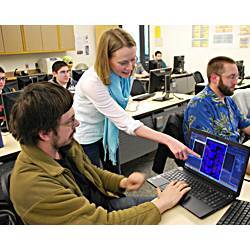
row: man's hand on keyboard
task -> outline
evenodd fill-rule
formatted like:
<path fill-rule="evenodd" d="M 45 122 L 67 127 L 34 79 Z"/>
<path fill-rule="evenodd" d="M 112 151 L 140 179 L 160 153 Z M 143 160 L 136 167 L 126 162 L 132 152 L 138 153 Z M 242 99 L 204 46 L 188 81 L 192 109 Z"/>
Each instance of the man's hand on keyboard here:
<path fill-rule="evenodd" d="M 185 194 L 191 189 L 186 182 L 182 181 L 172 181 L 167 185 L 165 189 L 161 192 L 159 188 L 157 188 L 157 190 L 158 198 L 152 201 L 158 208 L 161 214 L 165 211 L 175 206 L 180 200 L 184 194 Z"/>

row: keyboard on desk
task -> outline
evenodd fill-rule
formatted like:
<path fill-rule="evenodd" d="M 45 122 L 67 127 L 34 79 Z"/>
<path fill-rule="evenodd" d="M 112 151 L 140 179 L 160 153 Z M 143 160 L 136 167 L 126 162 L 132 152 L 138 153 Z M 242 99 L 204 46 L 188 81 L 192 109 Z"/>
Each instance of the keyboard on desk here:
<path fill-rule="evenodd" d="M 147 93 L 143 94 L 139 95 L 141 96 L 133 97 L 133 101 L 140 101 L 145 100 L 149 98 L 154 96 L 156 94 L 154 93 Z"/>
<path fill-rule="evenodd" d="M 250 202 L 241 200 L 235 200 L 217 223 L 217 225 L 250 225 Z"/>

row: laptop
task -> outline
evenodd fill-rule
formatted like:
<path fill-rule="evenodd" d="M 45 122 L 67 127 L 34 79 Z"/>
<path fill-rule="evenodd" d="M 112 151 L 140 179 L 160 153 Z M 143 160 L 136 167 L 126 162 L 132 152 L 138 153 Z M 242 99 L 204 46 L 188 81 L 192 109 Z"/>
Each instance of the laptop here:
<path fill-rule="evenodd" d="M 164 190 L 167 184 L 173 180 L 185 180 L 191 187 L 191 189 L 181 200 L 179 204 L 195 215 L 200 218 L 203 218 L 222 208 L 233 201 L 239 196 L 244 178 L 245 173 L 250 153 L 250 148 L 246 146 L 224 139 L 196 129 L 191 128 L 189 135 L 189 147 L 200 155 L 200 158 L 190 155 L 186 161 L 183 169 L 177 168 L 147 179 L 148 182 L 154 186 Z"/>

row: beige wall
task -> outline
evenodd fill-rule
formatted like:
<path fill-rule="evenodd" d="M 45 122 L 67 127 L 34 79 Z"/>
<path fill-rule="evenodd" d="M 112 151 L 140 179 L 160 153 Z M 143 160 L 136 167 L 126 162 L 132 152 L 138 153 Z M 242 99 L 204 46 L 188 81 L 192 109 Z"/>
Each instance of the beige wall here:
<path fill-rule="evenodd" d="M 0 55 L 0 65 L 7 71 L 14 71 L 17 67 L 19 71 L 25 69 L 25 64 L 28 64 L 30 69 L 35 69 L 35 64 L 40 58 L 53 57 L 57 57 L 61 58 L 66 55 L 68 55 L 72 57 L 74 61 L 74 66 L 80 63 L 84 63 L 89 66 L 93 65 L 95 58 L 95 30 L 94 26 L 88 25 L 75 25 L 74 28 L 76 46 L 76 50 L 79 42 L 80 38 L 88 36 L 88 41 L 87 43 L 85 39 L 83 47 L 88 43 L 89 47 L 90 54 L 88 55 L 83 54 L 79 55 L 75 51 L 71 51 L 55 53 L 37 53 L 33 54 L 15 55 Z"/>

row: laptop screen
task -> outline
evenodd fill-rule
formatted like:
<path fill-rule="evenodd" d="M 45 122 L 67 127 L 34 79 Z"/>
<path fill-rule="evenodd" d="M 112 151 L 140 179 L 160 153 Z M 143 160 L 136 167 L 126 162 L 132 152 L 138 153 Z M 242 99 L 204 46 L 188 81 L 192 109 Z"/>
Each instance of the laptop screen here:
<path fill-rule="evenodd" d="M 244 177 L 246 168 L 248 162 L 250 149 L 247 147 L 234 142 L 229 141 L 202 131 L 191 128 L 190 133 L 189 147 L 199 154 L 201 158 L 194 157 L 193 154 L 189 156 L 184 166 L 191 169 L 225 187 L 230 189 L 235 192 L 239 192 L 241 187 L 242 181 Z"/>

